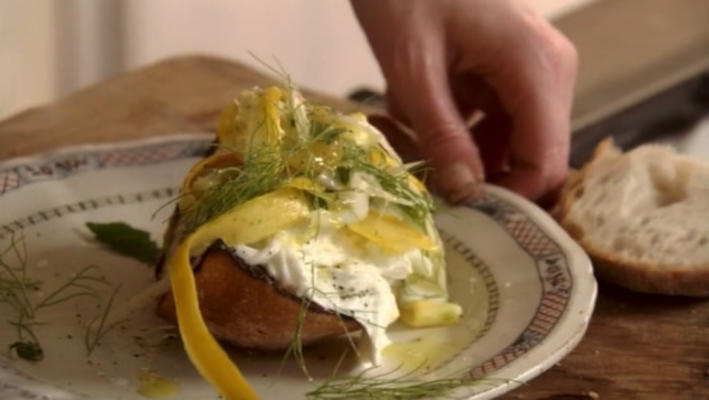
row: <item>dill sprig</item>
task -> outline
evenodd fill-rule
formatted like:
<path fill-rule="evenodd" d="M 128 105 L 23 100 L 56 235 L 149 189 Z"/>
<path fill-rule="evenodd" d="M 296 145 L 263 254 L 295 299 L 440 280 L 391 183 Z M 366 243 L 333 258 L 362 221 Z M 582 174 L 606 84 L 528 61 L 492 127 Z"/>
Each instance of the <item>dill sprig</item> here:
<path fill-rule="evenodd" d="M 293 87 L 291 78 L 287 71 L 277 57 L 272 56 L 273 60 L 277 67 L 277 68 L 271 65 L 256 54 L 251 51 L 247 53 L 259 63 L 278 77 L 280 81 L 290 88 Z"/>
<path fill-rule="evenodd" d="M 37 318 L 39 312 L 79 297 L 97 297 L 96 284 L 107 284 L 104 278 L 96 274 L 98 267 L 94 265 L 90 265 L 82 269 L 62 284 L 48 294 L 37 300 L 31 299 L 31 294 L 40 290 L 41 282 L 28 276 L 28 254 L 24 236 L 11 234 L 9 246 L 0 253 L 0 303 L 7 305 L 15 314 L 6 322 L 15 328 L 16 341 L 8 347 L 15 350 L 18 356 L 29 361 L 38 361 L 42 359 L 43 353 L 38 337 L 35 333 L 33 327 L 40 324 Z M 10 261 L 10 257 L 14 258 L 14 263 Z"/>
<path fill-rule="evenodd" d="M 305 323 L 307 312 L 316 295 L 320 293 L 323 297 L 328 295 L 315 287 L 314 276 L 315 273 L 313 264 L 311 266 L 311 285 L 301 299 L 301 305 L 297 317 L 296 324 L 291 342 L 284 355 L 281 362 L 281 369 L 287 359 L 292 356 L 303 373 L 310 381 L 314 380 L 308 370 L 303 350 L 302 334 Z M 341 310 L 332 304 L 331 310 L 335 313 L 346 337 L 350 347 L 358 358 L 360 357 L 359 351 L 342 317 L 345 313 Z M 339 368 L 340 360 L 334 372 Z"/>
<path fill-rule="evenodd" d="M 453 390 L 474 385 L 483 384 L 488 381 L 467 376 L 432 379 L 413 376 L 423 369 L 420 367 L 402 375 L 396 376 L 398 368 L 375 376 L 366 376 L 374 367 L 365 370 L 354 376 L 342 378 L 336 378 L 342 364 L 347 354 L 346 349 L 336 364 L 328 379 L 306 394 L 306 398 L 310 400 L 371 400 L 408 399 L 412 400 L 446 395 Z M 281 368 L 288 358 L 292 356 L 308 380 L 312 382 L 313 378 L 308 370 L 303 350 L 302 335 L 307 311 L 317 294 L 327 299 L 328 294 L 317 289 L 313 280 L 310 287 L 302 299 L 292 340 L 283 358 Z M 352 350 L 359 356 L 357 347 L 343 320 L 341 315 L 348 315 L 346 311 L 330 305 L 341 323 Z M 313 277 L 315 272 L 311 265 Z"/>
<path fill-rule="evenodd" d="M 404 399 L 411 400 L 441 396 L 446 394 L 455 389 L 481 384 L 486 381 L 469 377 L 457 377 L 433 379 L 417 378 L 412 376 L 413 372 L 399 377 L 391 377 L 397 370 L 391 371 L 372 377 L 365 376 L 372 369 L 367 369 L 354 376 L 340 379 L 330 378 L 305 395 L 308 400 L 341 400 Z"/>
<path fill-rule="evenodd" d="M 428 194 L 413 189 L 409 180 L 407 167 L 403 166 L 397 171 L 380 165 L 376 165 L 369 160 L 370 151 L 387 152 L 382 148 L 364 149 L 351 140 L 339 140 L 342 134 L 352 129 L 345 124 L 339 123 L 337 112 L 329 107 L 305 101 L 295 101 L 293 88 L 287 75 L 280 76 L 287 83 L 289 96 L 280 103 L 279 120 L 297 130 L 293 136 L 293 131 L 286 132 L 284 137 L 274 142 L 260 137 L 273 138 L 279 137 L 276 121 L 267 117 L 249 132 L 238 132 L 249 137 L 244 149 L 230 149 L 222 146 L 220 151 L 232 151 L 242 156 L 243 164 L 209 170 L 215 182 L 206 189 L 183 194 L 195 200 L 182 213 L 181 221 L 185 233 L 190 233 L 200 226 L 248 200 L 273 190 L 290 179 L 303 176 L 316 181 L 323 173 L 327 175 L 335 173 L 341 179 L 346 171 L 358 171 L 371 175 L 379 184 L 383 190 L 400 200 L 397 205 L 415 225 L 425 230 L 425 220 L 430 216 L 433 209 L 433 202 Z M 270 67 L 273 73 L 279 73 L 277 69 Z M 259 62 L 266 63 L 254 56 Z"/>
<path fill-rule="evenodd" d="M 291 343 L 284 354 L 281 363 L 281 369 L 285 362 L 292 356 L 299 367 L 308 380 L 312 381 L 313 379 L 308 369 L 303 350 L 302 333 L 305 322 L 306 314 L 312 300 L 310 297 L 301 298 L 301 305 L 297 317 L 296 325 Z"/>
<path fill-rule="evenodd" d="M 206 222 L 255 197 L 268 193 L 293 177 L 302 176 L 313 178 L 323 169 L 317 166 L 317 158 L 312 149 L 315 142 L 329 143 L 342 132 L 342 129 L 323 124 L 313 123 L 308 125 L 308 130 L 305 137 L 298 138 L 295 142 L 284 140 L 274 144 L 263 143 L 255 144 L 254 132 L 245 132 L 251 139 L 243 155 L 244 163 L 239 165 L 213 169 L 209 172 L 219 176 L 220 181 L 202 192 L 196 192 L 184 194 L 194 198 L 194 203 L 185 210 L 181 220 L 186 233 L 192 232 Z M 294 104 L 288 100 L 284 105 L 285 119 L 295 121 L 295 114 L 303 107 L 306 113 L 310 103 Z M 268 131 L 275 131 L 272 121 L 266 120 L 259 127 L 264 127 Z M 294 166 L 292 161 L 296 158 L 300 158 L 300 165 Z M 237 150 L 221 147 L 225 151 L 235 151 Z"/>
<path fill-rule="evenodd" d="M 203 224 L 221 215 L 236 206 L 250 199 L 269 192 L 276 188 L 283 179 L 284 164 L 281 158 L 277 156 L 276 150 L 268 146 L 253 148 L 242 166 L 236 166 L 213 170 L 222 176 L 224 181 L 214 185 L 200 193 L 191 193 L 195 200 L 193 204 L 186 209 L 181 219 L 186 232 L 191 232 Z"/>
<path fill-rule="evenodd" d="M 109 332 L 119 325 L 121 321 L 117 321 L 112 323 L 108 323 L 108 316 L 114 302 L 116 296 L 119 291 L 121 286 L 118 284 L 111 294 L 101 314 L 97 315 L 94 319 L 90 321 L 86 328 L 84 339 L 84 343 L 87 351 L 87 356 L 90 356 L 94 350 L 100 343 L 100 342 L 105 336 Z M 98 321 L 98 324 L 94 331 L 93 327 Z"/>
<path fill-rule="evenodd" d="M 400 171 L 392 171 L 384 167 L 378 166 L 371 162 L 366 151 L 358 147 L 347 147 L 344 152 L 341 167 L 348 168 L 352 171 L 359 171 L 368 174 L 376 179 L 382 189 L 399 199 L 403 200 L 403 204 L 396 204 L 411 220 L 415 225 L 424 228 L 426 219 L 433 213 L 434 209 L 433 201 L 428 193 L 415 191 L 411 187 L 407 170 L 403 169 Z M 422 165 L 418 163 L 413 166 L 417 168 Z"/>

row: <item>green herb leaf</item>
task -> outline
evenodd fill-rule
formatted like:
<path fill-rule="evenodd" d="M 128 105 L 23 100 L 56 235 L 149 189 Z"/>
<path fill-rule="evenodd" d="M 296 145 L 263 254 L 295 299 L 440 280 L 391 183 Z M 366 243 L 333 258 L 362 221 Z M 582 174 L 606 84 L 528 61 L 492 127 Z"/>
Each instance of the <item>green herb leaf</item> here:
<path fill-rule="evenodd" d="M 160 251 L 156 243 L 150 239 L 149 233 L 143 230 L 134 228 L 122 222 L 98 223 L 89 222 L 85 224 L 92 232 L 97 240 L 107 246 L 111 249 L 121 254 L 149 264 L 153 264 L 157 261 Z"/>
<path fill-rule="evenodd" d="M 23 359 L 28 361 L 35 362 L 42 360 L 44 355 L 43 350 L 39 344 L 39 343 L 32 341 L 19 341 L 12 343 L 9 347 L 10 349 L 15 351 L 19 357 Z"/>
<path fill-rule="evenodd" d="M 339 181 L 344 185 L 349 185 L 351 176 L 351 171 L 350 169 L 346 167 L 339 166 L 335 169 L 335 173 Z"/>

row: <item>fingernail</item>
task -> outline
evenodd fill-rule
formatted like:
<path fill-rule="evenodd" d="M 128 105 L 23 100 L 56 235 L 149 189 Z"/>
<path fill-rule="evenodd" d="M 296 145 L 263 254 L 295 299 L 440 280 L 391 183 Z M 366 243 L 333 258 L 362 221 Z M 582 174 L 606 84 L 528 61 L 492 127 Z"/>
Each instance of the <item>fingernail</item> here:
<path fill-rule="evenodd" d="M 448 198 L 451 202 L 458 203 L 466 201 L 472 201 L 481 198 L 483 193 L 482 181 L 473 175 L 469 167 L 461 163 L 457 163 L 446 168 L 443 177 L 447 183 L 446 192 Z"/>

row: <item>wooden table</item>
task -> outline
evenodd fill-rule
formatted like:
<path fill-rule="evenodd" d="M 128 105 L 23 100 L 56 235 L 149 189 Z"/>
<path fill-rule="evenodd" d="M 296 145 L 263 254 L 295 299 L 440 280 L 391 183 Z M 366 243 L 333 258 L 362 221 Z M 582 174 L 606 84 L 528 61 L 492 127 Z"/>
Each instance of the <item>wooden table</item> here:
<path fill-rule="evenodd" d="M 709 300 L 657 296 L 637 294 L 601 283 L 597 307 L 587 334 L 579 346 L 558 364 L 526 385 L 503 397 L 507 399 L 709 399 Z M 234 62 L 204 57 L 181 57 L 116 77 L 57 102 L 21 113 L 0 123 L 0 160 L 73 144 L 126 140 L 179 131 L 212 131 L 220 109 L 242 89 L 269 83 L 268 78 Z M 345 101 L 314 96 L 345 109 L 357 107 Z"/>

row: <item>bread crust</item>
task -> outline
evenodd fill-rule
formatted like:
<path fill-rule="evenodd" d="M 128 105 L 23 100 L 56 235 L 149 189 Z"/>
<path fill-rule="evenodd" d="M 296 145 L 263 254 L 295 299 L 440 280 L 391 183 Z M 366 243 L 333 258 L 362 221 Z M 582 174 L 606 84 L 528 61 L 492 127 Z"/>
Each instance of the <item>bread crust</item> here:
<path fill-rule="evenodd" d="M 709 265 L 688 267 L 673 265 L 660 265 L 656 263 L 632 259 L 628 258 L 598 247 L 584 237 L 584 228 L 569 218 L 570 210 L 574 203 L 583 193 L 586 179 L 595 163 L 605 156 L 618 152 L 611 139 L 607 139 L 598 144 L 590 161 L 581 170 L 571 173 L 562 190 L 556 216 L 560 223 L 567 231 L 586 251 L 591 257 L 595 273 L 598 278 L 638 292 L 701 297 L 709 296 Z"/>
<path fill-rule="evenodd" d="M 595 274 L 601 279 L 638 292 L 699 297 L 709 296 L 709 266 L 703 269 L 672 268 L 662 267 L 650 263 L 630 262 L 617 258 L 594 249 L 590 249 L 586 251 L 592 256 Z"/>
<path fill-rule="evenodd" d="M 267 351 L 286 350 L 292 343 L 302 307 L 301 299 L 273 280 L 262 266 L 251 266 L 241 260 L 220 243 L 215 243 L 204 255 L 195 269 L 195 279 L 201 311 L 209 330 L 219 339 L 239 347 Z M 302 345 L 308 345 L 332 337 L 361 330 L 361 326 L 353 319 L 325 309 L 311 301 L 306 310 L 301 333 Z M 177 322 L 173 297 L 169 291 L 159 300 L 156 314 L 174 323 Z"/>

